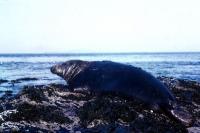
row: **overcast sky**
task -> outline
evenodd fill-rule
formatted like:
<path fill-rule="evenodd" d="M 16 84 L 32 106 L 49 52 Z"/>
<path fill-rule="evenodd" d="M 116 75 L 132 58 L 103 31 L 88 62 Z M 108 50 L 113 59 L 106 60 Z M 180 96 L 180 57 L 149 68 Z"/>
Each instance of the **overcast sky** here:
<path fill-rule="evenodd" d="M 200 0 L 114 0 L 0 0 L 0 53 L 23 53 L 70 52 L 151 52 L 196 51 L 200 51 Z"/>

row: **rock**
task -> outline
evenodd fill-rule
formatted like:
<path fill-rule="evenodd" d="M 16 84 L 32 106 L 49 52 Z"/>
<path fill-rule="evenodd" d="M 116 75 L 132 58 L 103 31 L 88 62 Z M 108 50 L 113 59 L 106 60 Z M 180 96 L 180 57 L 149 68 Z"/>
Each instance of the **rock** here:
<path fill-rule="evenodd" d="M 15 110 L 7 110 L 5 111 L 0 113 L 0 123 L 4 122 L 5 121 L 11 117 L 11 115 L 15 114 L 18 112 Z"/>
<path fill-rule="evenodd" d="M 8 82 L 8 80 L 0 79 L 0 84 Z"/>
<path fill-rule="evenodd" d="M 29 87 L 31 86 L 25 86 L 23 90 L 21 91 L 19 95 L 21 96 L 25 96 L 31 100 L 33 101 L 40 102 L 47 100 L 46 99 L 45 95 L 42 89 L 43 88 L 37 87 L 33 87 L 35 86 Z"/>
<path fill-rule="evenodd" d="M 38 78 L 36 78 L 24 77 L 25 78 L 21 78 L 9 81 L 12 83 L 10 84 L 19 83 L 23 81 L 27 81 L 38 80 Z"/>
<path fill-rule="evenodd" d="M 12 90 L 8 90 L 4 92 L 6 94 L 3 94 L 9 97 L 12 96 L 13 92 Z"/>
<path fill-rule="evenodd" d="M 42 105 L 26 103 L 26 102 L 24 103 L 20 103 L 17 107 L 17 113 L 13 114 L 9 120 L 14 121 L 38 121 L 42 120 L 48 122 L 56 122 L 61 124 L 64 123 L 69 123 L 70 121 L 70 119 L 66 116 L 65 116 L 63 112 L 56 107 L 51 105 Z"/>
<path fill-rule="evenodd" d="M 42 129 L 34 126 L 34 125 L 32 126 L 31 124 L 23 122 L 15 123 L 11 122 L 7 121 L 9 122 L 2 123 L 0 127 L 0 132 L 8 133 L 13 132 L 17 130 L 17 132 L 29 133 L 32 132 L 39 132 L 37 133 L 42 132 L 49 132 L 49 130 Z"/>
<path fill-rule="evenodd" d="M 191 128 L 187 128 L 188 132 L 189 133 L 200 133 L 200 127 L 189 127 Z"/>
<path fill-rule="evenodd" d="M 13 91 L 11 90 L 5 90 L 7 91 L 2 91 L 2 93 L 5 93 L 1 96 L 3 97 L 0 97 L 0 99 L 5 99 L 3 100 L 8 99 L 10 99 L 13 95 Z"/>
<path fill-rule="evenodd" d="M 0 118 L 0 132 L 78 132 L 117 132 L 122 132 L 126 133 L 135 132 L 153 132 L 157 133 L 161 132 L 165 133 L 178 132 L 176 133 L 193 132 L 199 132 L 200 120 L 199 110 L 200 108 L 200 83 L 166 77 L 160 77 L 159 79 L 167 85 L 175 94 L 177 101 L 177 105 L 187 114 L 181 115 L 184 118 L 191 114 L 192 118 L 192 124 L 187 127 L 180 123 L 172 120 L 160 111 L 152 111 L 140 101 L 132 100 L 114 95 L 109 94 L 105 94 L 100 97 L 91 94 L 87 90 L 79 88 L 72 92 L 68 92 L 67 86 L 59 84 L 55 84 L 31 86 L 25 86 L 23 90 L 20 93 L 9 98 L 3 96 L 0 100 L 1 109 Z"/>

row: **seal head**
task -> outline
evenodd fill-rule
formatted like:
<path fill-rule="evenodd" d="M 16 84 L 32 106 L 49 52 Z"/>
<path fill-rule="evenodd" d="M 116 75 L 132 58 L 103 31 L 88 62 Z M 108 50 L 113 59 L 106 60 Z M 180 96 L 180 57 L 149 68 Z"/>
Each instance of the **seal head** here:
<path fill-rule="evenodd" d="M 78 60 L 71 60 L 69 61 L 55 65 L 50 68 L 52 69 L 50 69 L 53 74 L 56 74 L 64 79 L 68 82 L 71 80 L 82 71 L 88 66 L 86 65 L 90 63 L 89 62 Z"/>

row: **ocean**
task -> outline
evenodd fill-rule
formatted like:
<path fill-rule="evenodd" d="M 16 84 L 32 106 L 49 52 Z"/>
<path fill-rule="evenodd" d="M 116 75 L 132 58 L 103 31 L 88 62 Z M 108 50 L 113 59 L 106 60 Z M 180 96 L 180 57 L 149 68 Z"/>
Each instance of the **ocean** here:
<path fill-rule="evenodd" d="M 23 81 L 18 83 L 12 84 L 10 82 L 0 83 L 0 92 L 11 90 L 15 93 L 19 92 L 21 88 L 25 85 L 35 85 L 55 83 L 61 83 L 65 84 L 65 81 L 58 76 L 54 75 L 50 72 L 50 68 L 52 65 L 73 59 L 78 59 L 91 61 L 96 60 L 109 60 L 123 63 L 128 64 L 139 67 L 151 73 L 155 76 L 164 76 L 173 77 L 177 78 L 182 79 L 192 80 L 200 82 L 200 53 L 131 53 L 103 54 L 93 54 L 87 53 L 89 54 L 0 54 L 0 79 L 7 80 L 14 80 L 22 78 L 37 78 L 38 80 Z"/>

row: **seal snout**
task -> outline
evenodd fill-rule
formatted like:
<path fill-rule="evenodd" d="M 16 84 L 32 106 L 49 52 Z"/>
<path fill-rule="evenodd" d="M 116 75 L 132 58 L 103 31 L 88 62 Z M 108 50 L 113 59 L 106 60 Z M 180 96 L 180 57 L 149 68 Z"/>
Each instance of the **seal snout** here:
<path fill-rule="evenodd" d="M 51 67 L 50 70 L 53 74 L 57 74 L 57 65 L 55 65 Z"/>
<path fill-rule="evenodd" d="M 57 74 L 59 76 L 63 76 L 63 66 L 59 64 L 60 65 L 55 65 L 50 68 L 50 70 L 53 74 Z"/>

